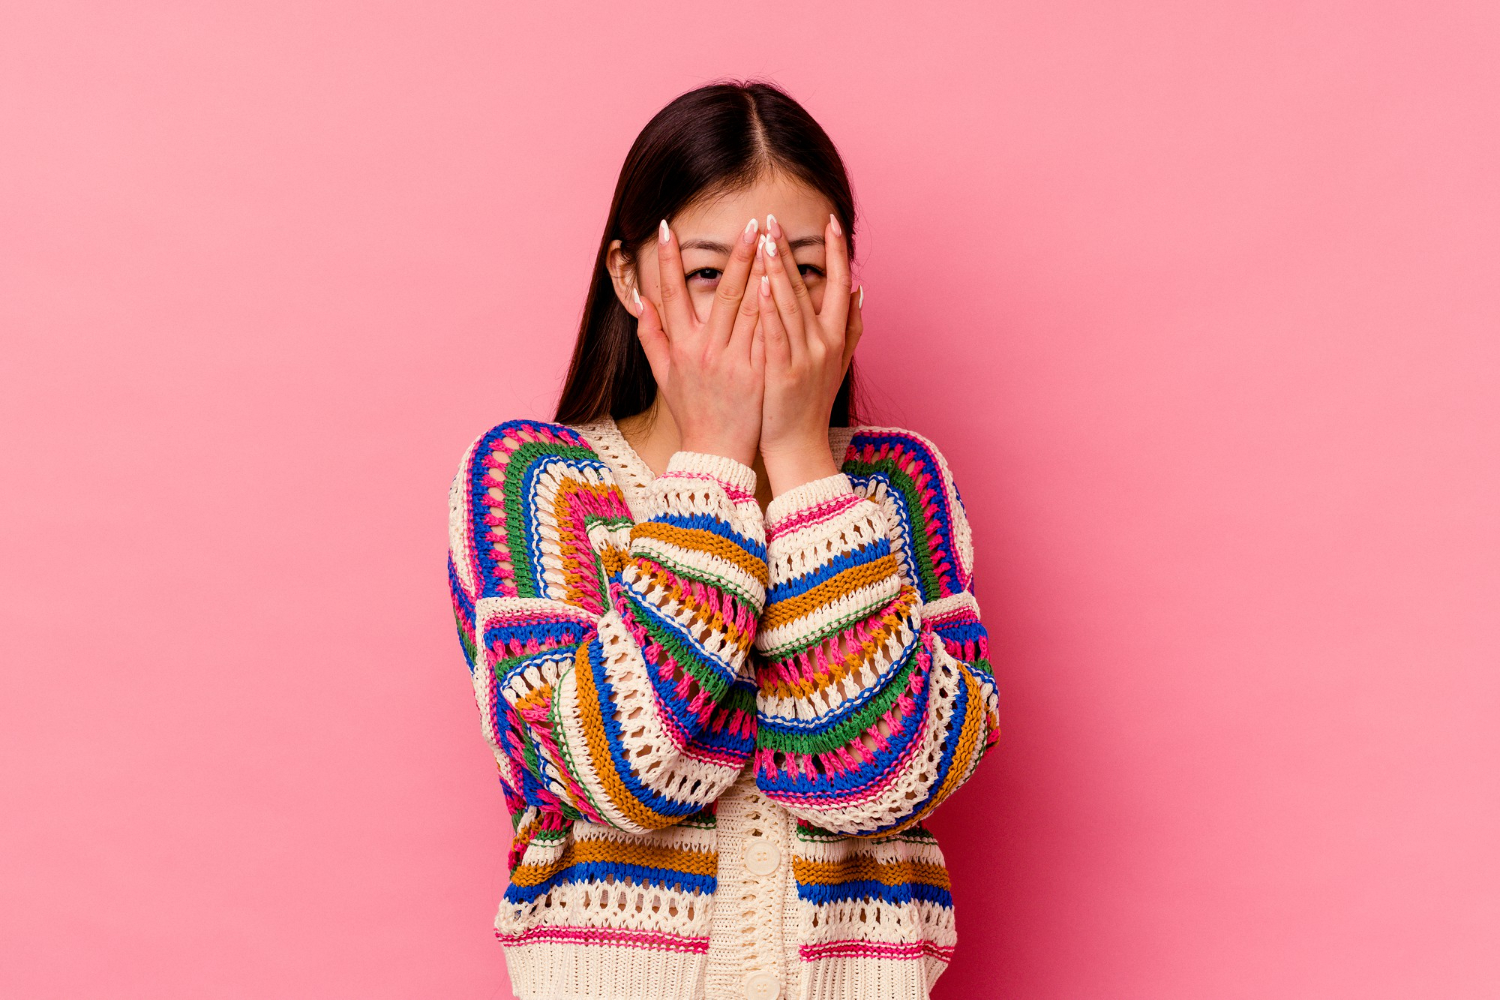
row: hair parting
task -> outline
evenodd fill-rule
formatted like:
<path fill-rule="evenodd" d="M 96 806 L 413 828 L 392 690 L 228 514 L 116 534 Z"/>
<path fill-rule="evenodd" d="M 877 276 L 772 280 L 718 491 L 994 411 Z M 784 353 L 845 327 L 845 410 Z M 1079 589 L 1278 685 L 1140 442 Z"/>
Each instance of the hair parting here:
<path fill-rule="evenodd" d="M 842 159 L 828 135 L 800 104 L 774 85 L 763 82 L 719 82 L 682 94 L 656 114 L 638 135 L 622 165 L 602 237 L 570 366 L 559 399 L 555 419 L 565 424 L 582 424 L 609 416 L 623 419 L 651 408 L 657 387 L 636 332 L 637 320 L 617 298 L 608 269 L 609 248 L 618 239 L 624 260 L 633 265 L 642 246 L 657 237 L 659 225 L 701 199 L 748 186 L 769 172 L 782 170 L 829 198 L 853 259 L 856 218 L 852 192 Z M 852 362 L 833 405 L 830 422 L 837 427 L 855 422 L 855 374 Z"/>

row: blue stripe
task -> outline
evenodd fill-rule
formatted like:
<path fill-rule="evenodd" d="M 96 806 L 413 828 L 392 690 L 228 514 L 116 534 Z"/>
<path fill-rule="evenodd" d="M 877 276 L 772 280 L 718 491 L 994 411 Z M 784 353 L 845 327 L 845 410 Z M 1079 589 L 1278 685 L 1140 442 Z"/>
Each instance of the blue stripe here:
<path fill-rule="evenodd" d="M 801 595 L 848 569 L 875 561 L 889 555 L 891 551 L 889 540 L 882 538 L 836 556 L 812 571 L 802 576 L 775 584 L 767 591 L 766 602 L 768 609 L 775 604 Z"/>
<path fill-rule="evenodd" d="M 729 753 L 746 760 L 753 754 L 755 742 L 753 735 L 747 736 L 740 732 L 731 732 L 727 724 L 716 731 L 711 730 L 706 727 L 693 737 L 691 744 L 696 747 L 719 752 Z M 737 680 L 726 693 L 724 703 L 731 701 L 736 690 L 740 691 L 746 705 L 753 705 L 755 696 L 755 684 L 747 680 Z"/>
<path fill-rule="evenodd" d="M 558 465 L 571 470 L 593 469 L 604 474 L 606 482 L 610 482 L 610 469 L 599 459 L 584 460 L 566 459 L 551 454 L 538 456 L 524 469 L 520 494 L 524 499 L 522 515 L 523 519 L 523 535 L 533 590 L 538 597 L 548 594 L 544 578 L 545 566 L 543 557 L 541 532 L 536 528 L 537 490 L 536 479 Z M 507 523 L 507 538 L 514 556 L 513 526 Z M 513 471 L 507 467 L 507 479 Z"/>
<path fill-rule="evenodd" d="M 863 708 L 866 703 L 880 694 L 884 689 L 886 680 L 902 669 L 920 641 L 920 633 L 914 633 L 912 639 L 891 662 L 886 671 L 879 675 L 871 685 L 830 714 L 807 719 L 773 716 L 762 709 L 758 711 L 758 720 L 760 725 L 771 731 L 796 732 L 818 731 L 833 728 Z M 797 707 L 810 707 L 813 703 L 805 699 L 797 699 Z"/>
<path fill-rule="evenodd" d="M 704 513 L 678 514 L 667 512 L 658 515 L 642 523 L 656 523 L 685 529 L 705 531 L 724 538 L 744 550 L 753 557 L 762 561 L 766 561 L 766 550 L 764 545 L 735 531 L 728 523 L 718 516 Z"/>
<path fill-rule="evenodd" d="M 459 579 L 456 569 L 456 565 L 450 550 L 447 562 L 448 576 L 451 594 L 458 606 L 459 614 L 463 624 L 459 627 L 461 647 L 471 675 L 476 665 L 475 660 L 471 659 L 462 632 L 465 627 L 469 630 L 468 642 L 477 642 L 474 632 L 475 621 L 474 604 L 469 598 Z"/>
<path fill-rule="evenodd" d="M 583 641 L 585 636 L 595 631 L 595 627 L 587 625 L 575 618 L 559 616 L 556 620 L 511 623 L 501 622 L 493 624 L 485 629 L 483 638 L 484 648 L 493 650 L 497 641 L 526 643 L 533 640 L 539 643 L 550 643 L 558 647 L 576 646 Z"/>
<path fill-rule="evenodd" d="M 512 903 L 526 903 L 544 895 L 556 886 L 603 880 L 613 874 L 617 885 L 625 878 L 634 879 L 637 883 L 711 894 L 716 890 L 716 877 L 683 872 L 674 869 L 650 867 L 612 862 L 587 862 L 571 865 L 535 886 L 509 885 L 504 894 L 506 901 Z"/>
<path fill-rule="evenodd" d="M 895 527 L 900 533 L 902 542 L 900 559 L 905 578 L 920 588 L 920 579 L 914 557 L 911 518 L 905 494 L 893 487 L 887 474 L 878 472 L 868 476 L 848 474 L 856 489 L 868 496 L 874 493 L 873 485 L 877 482 L 884 484 L 886 497 L 896 507 Z"/>
<path fill-rule="evenodd" d="M 862 763 L 854 773 L 833 774 L 825 772 L 810 779 L 800 772 L 791 776 L 787 770 L 779 770 L 775 780 L 758 775 L 757 784 L 773 797 L 778 793 L 798 797 L 799 802 L 808 796 L 825 801 L 829 807 L 836 807 L 840 802 L 878 782 L 898 766 L 898 760 L 923 730 L 917 725 L 908 725 L 900 736 L 889 738 L 887 749 L 874 751 L 874 760 Z M 921 691 L 914 701 L 913 719 L 926 720 L 931 691 L 930 670 Z M 878 829 L 885 829 L 898 824 L 894 823 Z M 860 831 L 866 834 L 876 831 Z"/>
<path fill-rule="evenodd" d="M 602 702 L 600 711 L 606 731 L 606 739 L 615 772 L 631 796 L 656 812 L 669 817 L 683 817 L 702 809 L 703 802 L 681 802 L 664 796 L 649 787 L 635 775 L 632 762 L 625 757 L 622 744 L 623 720 L 616 718 L 612 707 L 617 700 L 606 675 L 601 641 L 596 638 L 588 645 L 588 661 Z M 695 732 L 696 718 L 690 717 L 692 725 L 685 727 L 690 737 Z"/>
<path fill-rule="evenodd" d="M 727 686 L 735 681 L 736 673 L 728 665 L 709 652 L 700 642 L 689 633 L 683 630 L 675 620 L 661 612 L 656 606 L 649 603 L 640 593 L 630 586 L 622 586 L 619 591 L 628 598 L 639 616 L 648 618 L 662 630 L 672 635 L 683 647 L 692 651 L 696 658 L 711 667 Z"/>
<path fill-rule="evenodd" d="M 932 626 L 934 634 L 948 641 L 962 644 L 968 642 L 977 642 L 988 637 L 986 628 L 978 621 L 971 619 L 959 619 Z"/>
<path fill-rule="evenodd" d="M 857 433 L 850 441 L 850 449 L 859 450 L 867 443 L 875 444 L 877 450 L 883 443 L 900 444 L 908 455 L 916 454 L 922 471 L 929 476 L 929 488 L 933 489 L 938 530 L 935 537 L 929 535 L 927 540 L 934 566 L 945 556 L 950 565 L 955 594 L 961 586 L 960 571 L 953 539 L 952 519 L 946 489 L 946 483 L 934 454 L 923 442 L 911 435 L 900 433 Z M 856 458 L 860 464 L 878 465 L 891 459 L 876 458 L 870 464 Z M 924 595 L 927 600 L 934 600 L 948 593 Z M 916 531 L 917 525 L 913 523 L 911 528 Z M 910 511 L 906 521 L 911 522 Z"/>
<path fill-rule="evenodd" d="M 896 885 L 887 885 L 877 880 L 859 880 L 829 885 L 797 883 L 799 899 L 821 904 L 846 901 L 879 900 L 887 903 L 930 902 L 951 908 L 953 903 L 950 891 L 937 886 L 921 883 L 904 883 Z"/>

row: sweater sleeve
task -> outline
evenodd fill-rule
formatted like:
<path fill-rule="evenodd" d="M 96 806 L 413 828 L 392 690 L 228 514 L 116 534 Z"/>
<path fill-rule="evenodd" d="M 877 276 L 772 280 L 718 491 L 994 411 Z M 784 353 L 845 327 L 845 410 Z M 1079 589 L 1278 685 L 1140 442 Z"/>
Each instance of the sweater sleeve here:
<path fill-rule="evenodd" d="M 861 431 L 852 439 L 841 474 L 807 484 L 777 498 L 766 511 L 769 575 L 767 604 L 756 643 L 765 659 L 758 680 L 757 782 L 766 796 L 814 826 L 847 835 L 876 836 L 917 825 L 966 780 L 998 736 L 998 699 L 987 657 L 987 638 L 971 588 L 972 545 L 964 509 L 945 462 L 930 441 L 905 431 Z"/>
<path fill-rule="evenodd" d="M 754 689 L 748 660 L 766 585 L 763 521 L 753 497 L 754 472 L 723 457 L 679 452 L 650 487 L 651 515 L 635 523 L 609 469 L 574 431 L 559 425 L 519 421 L 500 425 L 481 437 L 466 453 L 450 494 L 449 576 L 455 615 L 481 717 L 513 815 L 532 808 L 566 818 L 583 818 L 637 833 L 670 825 L 712 803 L 733 781 L 753 751 Z"/>

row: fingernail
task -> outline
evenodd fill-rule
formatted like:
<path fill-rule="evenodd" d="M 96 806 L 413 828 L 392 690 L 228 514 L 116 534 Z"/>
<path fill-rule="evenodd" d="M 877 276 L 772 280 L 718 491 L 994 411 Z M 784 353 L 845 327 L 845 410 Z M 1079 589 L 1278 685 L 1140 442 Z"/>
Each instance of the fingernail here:
<path fill-rule="evenodd" d="M 748 223 L 744 231 L 743 240 L 747 244 L 751 242 L 758 230 L 759 226 L 758 219 L 752 218 Z"/>
<path fill-rule="evenodd" d="M 836 217 L 832 214 L 830 214 L 830 223 L 835 236 L 843 236 L 843 231 Z"/>
<path fill-rule="evenodd" d="M 863 285 L 861 285 L 858 291 L 859 298 L 858 299 L 858 307 L 862 309 L 865 295 L 865 291 Z"/>
<path fill-rule="evenodd" d="M 768 276 L 762 276 L 761 281 L 761 295 L 769 297 L 771 293 L 770 288 L 769 280 Z"/>
<path fill-rule="evenodd" d="M 632 287 L 632 297 L 634 305 L 638 313 L 643 309 L 640 297 L 638 291 L 635 287 Z"/>
<path fill-rule="evenodd" d="M 766 251 L 770 256 L 775 257 L 778 255 L 778 249 L 775 237 L 767 240 L 765 244 Z"/>
<path fill-rule="evenodd" d="M 660 223 L 659 230 L 659 238 L 660 242 L 665 243 L 670 242 L 671 232 L 667 222 L 664 218 Z"/>
<path fill-rule="evenodd" d="M 767 220 L 767 225 L 768 231 L 773 240 L 779 240 L 782 235 L 780 226 L 774 215 L 768 213 Z"/>

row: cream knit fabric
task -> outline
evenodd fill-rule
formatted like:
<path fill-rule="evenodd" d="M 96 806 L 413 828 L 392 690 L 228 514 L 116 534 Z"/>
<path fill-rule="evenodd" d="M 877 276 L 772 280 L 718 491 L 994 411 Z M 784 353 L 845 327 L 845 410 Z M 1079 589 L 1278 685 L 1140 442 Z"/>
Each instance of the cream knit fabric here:
<path fill-rule="evenodd" d="M 938 844 L 919 822 L 966 779 L 998 733 L 984 634 L 971 592 L 972 546 L 962 504 L 940 453 L 917 434 L 882 428 L 832 429 L 829 446 L 845 472 L 778 497 L 761 519 L 753 500 L 754 473 L 727 460 L 679 454 L 664 477 L 654 477 L 610 420 L 575 428 L 520 422 L 499 426 L 471 447 L 453 487 L 450 583 L 483 721 L 517 825 L 510 888 L 495 921 L 516 994 L 524 1000 L 925 999 L 956 945 L 950 889 Z"/>

